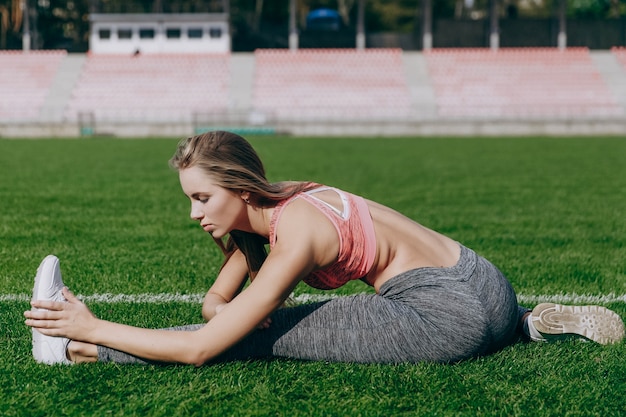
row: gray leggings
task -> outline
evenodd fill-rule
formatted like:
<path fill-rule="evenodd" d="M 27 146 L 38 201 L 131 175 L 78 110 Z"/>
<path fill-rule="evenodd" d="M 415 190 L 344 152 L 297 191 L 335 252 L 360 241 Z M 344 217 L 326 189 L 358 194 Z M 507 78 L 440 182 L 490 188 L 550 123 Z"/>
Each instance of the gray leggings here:
<path fill-rule="evenodd" d="M 368 363 L 435 362 L 453 362 L 494 352 L 514 342 L 519 336 L 516 331 L 520 316 L 527 310 L 518 307 L 515 293 L 505 276 L 492 264 L 469 249 L 461 245 L 461 255 L 458 264 L 449 268 L 420 268 L 408 271 L 389 280 L 381 287 L 380 294 L 346 296 L 326 301 L 277 310 L 272 316 L 272 324 L 268 329 L 255 331 L 215 360 L 222 361 L 272 357 L 282 357 L 307 360 Z M 104 362 L 131 363 L 147 363 L 141 359 L 106 347 L 98 346 L 98 360 Z M 170 329 L 194 331 L 204 326 L 200 324 Z"/>

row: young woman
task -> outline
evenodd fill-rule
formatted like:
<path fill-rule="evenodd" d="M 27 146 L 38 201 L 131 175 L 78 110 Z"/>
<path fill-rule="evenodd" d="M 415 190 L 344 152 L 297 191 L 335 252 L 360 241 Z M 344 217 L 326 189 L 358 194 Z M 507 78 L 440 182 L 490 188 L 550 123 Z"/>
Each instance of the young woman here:
<path fill-rule="evenodd" d="M 183 363 L 201 365 L 215 361 L 275 356 L 311 360 L 388 363 L 430 361 L 453 362 L 495 352 L 523 337 L 539 340 L 570 335 L 605 343 L 619 342 L 624 336 L 624 326 L 618 314 L 599 306 L 573 307 L 541 303 L 533 312 L 518 306 L 513 287 L 493 264 L 457 242 L 423 226 L 385 206 L 338 189 L 313 183 L 290 182 L 268 183 L 262 163 L 248 141 L 229 132 L 211 132 L 182 141 L 170 163 L 178 171 L 182 189 L 191 201 L 191 215 L 222 249 L 226 258 L 220 273 L 206 295 L 202 309 L 206 324 L 159 330 L 136 328 L 99 319 L 63 285 L 57 258 L 47 256 L 38 270 L 31 310 L 25 312 L 27 326 L 33 327 L 33 352 L 36 360 L 43 363 L 105 361 L 124 363 L 152 362 Z M 300 280 L 316 288 L 334 289 L 356 278 L 375 288 L 377 294 L 345 296 L 317 303 L 281 308 Z M 269 242 L 269 255 L 264 249 Z"/>

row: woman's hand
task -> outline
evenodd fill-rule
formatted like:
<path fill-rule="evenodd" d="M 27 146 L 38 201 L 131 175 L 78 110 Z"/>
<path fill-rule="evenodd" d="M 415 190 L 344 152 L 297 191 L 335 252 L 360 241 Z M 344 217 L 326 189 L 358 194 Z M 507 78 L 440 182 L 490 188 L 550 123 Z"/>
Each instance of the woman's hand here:
<path fill-rule="evenodd" d="M 27 319 L 25 324 L 36 329 L 41 333 L 48 336 L 65 337 L 73 340 L 89 342 L 90 333 L 94 330 L 97 324 L 98 320 L 83 302 L 80 301 L 67 287 L 62 290 L 67 302 L 45 301 L 34 301 L 30 304 L 37 310 L 29 310 L 24 312 L 24 315 Z"/>
<path fill-rule="evenodd" d="M 256 328 L 261 330 L 269 328 L 272 322 L 270 317 L 267 318 L 257 326 L 258 327 Z"/>

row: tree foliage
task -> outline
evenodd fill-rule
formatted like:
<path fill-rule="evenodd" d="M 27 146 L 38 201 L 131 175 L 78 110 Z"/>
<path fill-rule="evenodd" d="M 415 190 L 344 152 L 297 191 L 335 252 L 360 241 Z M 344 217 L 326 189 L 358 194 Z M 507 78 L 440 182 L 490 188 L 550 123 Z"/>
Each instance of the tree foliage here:
<path fill-rule="evenodd" d="M 88 17 L 89 12 L 113 13 L 201 13 L 222 11 L 225 0 L 0 0 L 0 49 L 21 47 L 21 35 L 24 29 L 24 20 L 20 3 L 25 2 L 28 6 L 31 37 L 35 48 L 64 48 L 78 51 L 87 49 L 89 24 Z M 289 0 L 229 0 L 228 2 L 234 32 L 253 32 L 265 30 L 271 27 L 285 28 L 289 20 Z M 366 29 L 371 32 L 410 32 L 414 30 L 422 14 L 420 9 L 425 0 L 365 0 L 366 7 L 365 12 Z M 490 0 L 432 0 L 432 18 L 483 19 L 488 17 Z M 626 0 L 567 0 L 567 15 L 571 18 L 618 18 L 626 14 Z M 500 15 L 507 16 L 513 14 L 522 18 L 554 16 L 561 0 L 499 0 Z M 324 7 L 338 10 L 346 26 L 355 26 L 359 0 L 296 0 L 298 9 L 297 22 L 302 28 L 308 11 Z"/>

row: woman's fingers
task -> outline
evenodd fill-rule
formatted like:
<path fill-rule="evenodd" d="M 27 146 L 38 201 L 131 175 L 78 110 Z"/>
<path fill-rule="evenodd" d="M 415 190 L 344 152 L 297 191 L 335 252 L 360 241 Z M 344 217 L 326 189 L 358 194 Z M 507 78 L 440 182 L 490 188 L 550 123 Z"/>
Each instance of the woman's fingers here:
<path fill-rule="evenodd" d="M 51 319 L 55 320 L 61 318 L 63 306 L 51 305 L 46 304 L 42 306 L 34 305 L 37 309 L 35 310 L 28 310 L 24 312 L 25 317 L 40 320 L 47 319 Z"/>
<path fill-rule="evenodd" d="M 257 329 L 266 329 L 270 327 L 271 323 L 272 323 L 271 318 L 267 318 L 257 326 Z"/>
<path fill-rule="evenodd" d="M 38 331 L 42 334 L 49 336 L 63 336 L 63 332 L 56 325 L 57 322 L 53 320 L 47 321 L 49 320 L 31 320 L 29 319 L 25 321 L 26 325 Z"/>
<path fill-rule="evenodd" d="M 31 302 L 31 306 L 35 308 L 42 309 L 57 311 L 63 310 L 64 306 L 67 303 L 63 302 L 46 300 L 36 300 Z"/>
<path fill-rule="evenodd" d="M 81 302 L 73 293 L 68 287 L 64 287 L 62 290 L 62 293 L 68 302 Z"/>
<path fill-rule="evenodd" d="M 31 301 L 31 306 L 39 309 L 56 310 L 61 311 L 68 303 L 83 303 L 65 286 L 62 291 L 64 297 L 66 298 L 67 302 L 60 301 L 42 300 L 35 300 Z"/>
<path fill-rule="evenodd" d="M 78 299 L 69 289 L 63 288 L 63 295 L 67 301 L 60 302 L 56 301 L 35 301 L 31 302 L 33 309 L 24 312 L 25 319 L 25 324 L 47 336 L 66 337 L 70 339 L 79 339 L 92 329 L 95 317 L 83 302 Z"/>

